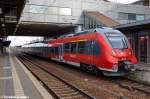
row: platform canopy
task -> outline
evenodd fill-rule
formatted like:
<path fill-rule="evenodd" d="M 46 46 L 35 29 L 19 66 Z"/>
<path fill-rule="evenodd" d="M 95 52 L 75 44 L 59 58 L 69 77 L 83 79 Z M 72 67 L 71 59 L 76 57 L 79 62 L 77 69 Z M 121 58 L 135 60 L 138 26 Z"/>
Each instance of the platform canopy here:
<path fill-rule="evenodd" d="M 21 13 L 23 9 L 26 2 L 26 0 L 0 0 L 0 37 L 3 37 L 8 35 L 12 35 L 17 24 L 21 15 Z"/>
<path fill-rule="evenodd" d="M 143 21 L 139 21 L 131 23 L 119 25 L 114 27 L 115 28 L 120 30 L 125 33 L 131 32 L 135 32 L 145 30 L 149 30 L 150 28 L 150 20 L 145 20 Z"/>
<path fill-rule="evenodd" d="M 18 24 L 16 30 L 13 35 L 18 36 L 40 36 L 51 37 L 49 36 L 53 37 L 63 34 L 67 33 L 71 31 L 73 31 L 73 29 L 77 26 L 75 25 L 74 25 L 70 23 L 71 24 L 67 23 L 66 24 L 64 23 L 56 23 L 42 22 L 38 22 L 29 21 L 25 22 L 22 22 Z"/>

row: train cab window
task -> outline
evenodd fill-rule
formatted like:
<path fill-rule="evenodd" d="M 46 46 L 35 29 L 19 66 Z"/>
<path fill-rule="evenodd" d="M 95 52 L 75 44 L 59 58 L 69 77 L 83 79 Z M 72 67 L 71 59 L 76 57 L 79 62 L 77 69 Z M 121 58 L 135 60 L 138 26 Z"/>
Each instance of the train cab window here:
<path fill-rule="evenodd" d="M 128 48 L 128 43 L 123 35 L 122 35 L 115 33 L 106 33 L 106 37 L 108 38 L 110 45 L 111 43 L 112 48 L 117 49 L 115 48 L 121 49 Z"/>
<path fill-rule="evenodd" d="M 76 49 L 77 45 L 76 43 L 71 43 L 71 48 L 70 52 L 72 53 L 76 53 Z"/>

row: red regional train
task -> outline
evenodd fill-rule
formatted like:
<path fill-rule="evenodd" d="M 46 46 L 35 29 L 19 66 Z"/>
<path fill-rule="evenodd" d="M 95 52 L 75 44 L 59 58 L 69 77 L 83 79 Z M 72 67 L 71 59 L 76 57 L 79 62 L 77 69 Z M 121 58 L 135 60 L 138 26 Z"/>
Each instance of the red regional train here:
<path fill-rule="evenodd" d="M 98 28 L 73 34 L 65 35 L 62 36 L 56 39 L 50 40 L 49 40 L 47 44 L 41 44 L 41 46 L 38 46 L 40 45 L 36 43 L 34 44 L 30 44 L 27 46 L 24 46 L 25 50 L 33 54 L 39 55 L 40 56 L 49 58 L 53 60 L 69 64 L 80 67 L 81 69 L 92 72 L 96 72 L 100 69 L 104 75 L 109 76 L 122 76 L 129 73 L 130 71 L 134 71 L 136 67 L 137 63 L 137 60 L 127 39 L 125 35 L 119 31 L 111 28 L 102 27 L 104 28 Z M 30 47 L 29 45 L 33 45 L 31 46 Z"/>

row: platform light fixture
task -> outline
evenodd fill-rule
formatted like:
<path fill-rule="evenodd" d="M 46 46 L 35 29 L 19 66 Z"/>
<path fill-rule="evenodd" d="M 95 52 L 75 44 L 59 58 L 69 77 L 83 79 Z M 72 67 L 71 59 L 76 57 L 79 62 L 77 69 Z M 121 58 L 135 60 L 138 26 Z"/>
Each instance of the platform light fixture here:
<path fill-rule="evenodd" d="M 5 24 L 2 24 L 2 27 L 5 27 Z"/>
<path fill-rule="evenodd" d="M 0 8 L 0 14 L 2 14 L 2 8 Z"/>

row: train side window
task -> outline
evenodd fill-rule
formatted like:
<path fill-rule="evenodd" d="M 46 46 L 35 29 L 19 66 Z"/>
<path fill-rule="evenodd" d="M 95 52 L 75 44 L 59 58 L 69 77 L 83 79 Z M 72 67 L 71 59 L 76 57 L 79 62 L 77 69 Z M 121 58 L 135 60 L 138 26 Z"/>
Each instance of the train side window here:
<path fill-rule="evenodd" d="M 85 54 L 93 54 L 93 50 L 92 41 L 87 41 L 85 47 Z"/>
<path fill-rule="evenodd" d="M 95 29 L 94 32 L 97 32 Z"/>
<path fill-rule="evenodd" d="M 47 47 L 47 50 L 48 54 L 51 54 L 51 47 Z"/>
<path fill-rule="evenodd" d="M 76 53 L 76 49 L 77 45 L 76 43 L 71 43 L 71 48 L 70 52 L 72 53 Z"/>
<path fill-rule="evenodd" d="M 78 45 L 78 51 L 79 53 L 84 54 L 85 52 L 85 42 L 83 41 L 84 42 L 79 42 Z"/>
<path fill-rule="evenodd" d="M 45 54 L 48 54 L 48 49 L 49 48 L 45 47 Z"/>
<path fill-rule="evenodd" d="M 51 53 L 54 54 L 55 52 L 54 47 L 51 48 Z"/>
<path fill-rule="evenodd" d="M 98 55 L 100 51 L 100 48 L 97 41 L 93 40 L 89 40 L 91 41 L 87 41 L 85 47 L 85 54 Z"/>
<path fill-rule="evenodd" d="M 64 43 L 64 52 L 70 52 L 70 43 Z"/>
<path fill-rule="evenodd" d="M 98 55 L 100 52 L 100 47 L 97 41 L 94 41 L 92 42 L 93 46 L 93 53 L 94 55 Z"/>
<path fill-rule="evenodd" d="M 55 47 L 55 54 L 59 54 L 59 48 L 57 47 Z"/>

